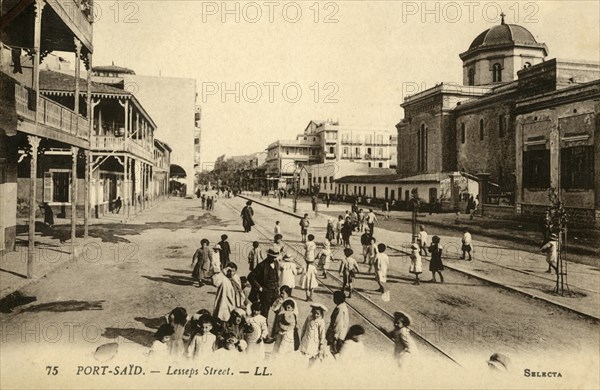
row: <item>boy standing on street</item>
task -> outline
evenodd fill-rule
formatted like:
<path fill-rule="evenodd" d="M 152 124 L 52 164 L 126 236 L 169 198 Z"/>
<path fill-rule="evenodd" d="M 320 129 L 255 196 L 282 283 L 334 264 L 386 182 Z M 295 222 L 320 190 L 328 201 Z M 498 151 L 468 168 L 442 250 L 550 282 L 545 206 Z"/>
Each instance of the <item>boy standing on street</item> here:
<path fill-rule="evenodd" d="M 299 224 L 301 228 L 301 242 L 305 244 L 306 240 L 308 232 L 308 228 L 310 224 L 307 213 L 305 213 L 303 218 L 300 220 Z"/>

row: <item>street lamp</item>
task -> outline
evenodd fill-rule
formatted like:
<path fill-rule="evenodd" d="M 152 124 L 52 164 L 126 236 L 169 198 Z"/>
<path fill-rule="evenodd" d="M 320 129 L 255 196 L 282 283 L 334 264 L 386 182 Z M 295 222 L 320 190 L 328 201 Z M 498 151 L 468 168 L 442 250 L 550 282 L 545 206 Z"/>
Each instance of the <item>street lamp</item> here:
<path fill-rule="evenodd" d="M 418 188 L 413 188 L 411 192 L 412 215 L 412 243 L 418 242 L 417 241 L 418 234 L 417 231 L 417 217 L 418 211 L 420 204 L 419 196 L 418 192 Z"/>

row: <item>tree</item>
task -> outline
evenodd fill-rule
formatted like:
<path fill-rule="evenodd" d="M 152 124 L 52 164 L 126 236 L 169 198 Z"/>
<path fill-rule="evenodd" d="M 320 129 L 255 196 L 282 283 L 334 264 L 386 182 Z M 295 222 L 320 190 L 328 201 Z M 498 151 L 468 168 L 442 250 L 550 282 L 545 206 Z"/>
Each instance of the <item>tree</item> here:
<path fill-rule="evenodd" d="M 558 246 L 557 273 L 557 277 L 555 291 L 557 294 L 564 295 L 566 289 L 568 292 L 567 275 L 566 249 L 567 247 L 567 234 L 568 214 L 561 200 L 559 191 L 555 188 L 550 188 L 548 195 L 550 205 L 546 213 L 544 223 L 547 236 L 553 233 L 558 236 Z"/>

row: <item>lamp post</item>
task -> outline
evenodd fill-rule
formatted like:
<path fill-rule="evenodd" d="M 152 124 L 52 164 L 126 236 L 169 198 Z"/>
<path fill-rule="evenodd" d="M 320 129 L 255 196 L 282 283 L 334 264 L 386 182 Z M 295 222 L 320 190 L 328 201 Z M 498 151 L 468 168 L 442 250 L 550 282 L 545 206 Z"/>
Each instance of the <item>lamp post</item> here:
<path fill-rule="evenodd" d="M 297 179 L 298 181 L 297 174 L 297 169 L 295 169 L 293 175 L 293 189 L 294 193 L 293 202 L 293 212 L 296 213 L 297 211 L 298 188 Z"/>
<path fill-rule="evenodd" d="M 413 188 L 411 192 L 412 214 L 412 243 L 415 243 L 417 240 L 417 217 L 418 211 L 420 204 L 419 196 L 417 188 Z"/>

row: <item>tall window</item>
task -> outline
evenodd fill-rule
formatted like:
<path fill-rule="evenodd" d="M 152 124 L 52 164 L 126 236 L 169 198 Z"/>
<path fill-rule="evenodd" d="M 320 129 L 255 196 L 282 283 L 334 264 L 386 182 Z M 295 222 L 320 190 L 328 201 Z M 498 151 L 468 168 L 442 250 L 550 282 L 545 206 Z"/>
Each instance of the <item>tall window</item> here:
<path fill-rule="evenodd" d="M 560 157 L 561 159 L 561 187 L 567 189 L 593 189 L 594 185 L 594 146 L 578 146 L 576 147 L 562 148 Z"/>
<path fill-rule="evenodd" d="M 475 70 L 472 68 L 471 67 L 468 71 L 468 85 L 471 86 L 475 85 L 474 76 L 475 78 Z"/>
<path fill-rule="evenodd" d="M 506 123 L 504 115 L 499 115 L 498 120 L 498 134 L 499 138 L 500 138 L 504 137 L 505 131 L 505 125 Z"/>
<path fill-rule="evenodd" d="M 495 63 L 492 68 L 493 76 L 493 82 L 501 82 L 502 80 L 501 66 L 499 63 Z"/>
<path fill-rule="evenodd" d="M 483 119 L 480 119 L 479 126 L 479 139 L 482 140 L 484 139 L 484 123 Z"/>
<path fill-rule="evenodd" d="M 419 131 L 418 138 L 418 147 L 417 151 L 418 169 L 420 171 L 426 171 L 427 169 L 427 128 L 425 124 L 421 124 Z"/>
<path fill-rule="evenodd" d="M 466 139 L 466 128 L 465 123 L 462 123 L 461 126 L 461 143 L 464 144 Z"/>
<path fill-rule="evenodd" d="M 537 189 L 544 190 L 550 187 L 550 150 L 546 149 L 541 149 L 539 150 L 528 150 L 523 153 L 523 184 L 525 188 L 532 189 Z"/>

